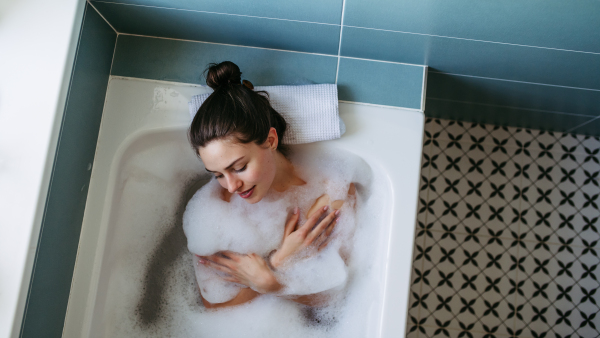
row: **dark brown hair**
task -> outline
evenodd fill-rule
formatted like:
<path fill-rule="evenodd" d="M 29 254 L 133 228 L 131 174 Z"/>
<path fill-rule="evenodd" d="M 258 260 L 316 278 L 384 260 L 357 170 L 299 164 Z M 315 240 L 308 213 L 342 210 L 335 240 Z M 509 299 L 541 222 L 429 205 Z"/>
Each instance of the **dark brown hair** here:
<path fill-rule="evenodd" d="M 247 143 L 254 142 L 259 145 L 263 144 L 266 140 L 271 127 L 276 128 L 278 139 L 278 150 L 286 156 L 287 148 L 282 142 L 287 125 L 283 117 L 271 107 L 267 93 L 263 91 L 254 91 L 251 82 L 244 80 L 242 85 L 240 68 L 231 61 L 225 61 L 218 64 L 210 64 L 207 70 L 206 82 L 214 91 L 202 104 L 194 117 L 188 132 L 189 141 L 197 154 L 199 147 L 203 147 L 211 141 L 234 136 L 240 143 Z"/>

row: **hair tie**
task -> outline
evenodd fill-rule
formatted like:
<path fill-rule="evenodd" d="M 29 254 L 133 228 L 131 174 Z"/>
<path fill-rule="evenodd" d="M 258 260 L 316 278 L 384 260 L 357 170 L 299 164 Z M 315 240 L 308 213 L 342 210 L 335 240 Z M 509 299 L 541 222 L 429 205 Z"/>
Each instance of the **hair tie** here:
<path fill-rule="evenodd" d="M 254 89 L 254 87 L 251 82 L 247 80 L 243 80 L 242 83 L 243 85 L 252 90 Z"/>

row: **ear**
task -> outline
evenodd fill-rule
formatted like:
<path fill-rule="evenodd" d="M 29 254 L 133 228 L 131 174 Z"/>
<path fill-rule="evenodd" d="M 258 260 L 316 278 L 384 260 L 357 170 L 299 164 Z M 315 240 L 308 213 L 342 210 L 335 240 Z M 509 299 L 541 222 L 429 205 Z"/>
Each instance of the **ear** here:
<path fill-rule="evenodd" d="M 276 150 L 278 146 L 278 137 L 276 129 L 273 127 L 271 127 L 266 141 L 268 145 L 272 150 Z"/>

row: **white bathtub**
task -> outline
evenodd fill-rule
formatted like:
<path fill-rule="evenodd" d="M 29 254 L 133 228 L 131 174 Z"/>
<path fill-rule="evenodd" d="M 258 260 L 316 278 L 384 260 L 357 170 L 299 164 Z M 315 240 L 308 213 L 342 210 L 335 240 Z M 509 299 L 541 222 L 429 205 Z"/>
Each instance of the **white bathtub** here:
<path fill-rule="evenodd" d="M 92 174 L 63 336 L 68 337 L 110 337 L 120 316 L 133 315 L 128 309 L 121 308 L 123 294 L 139 292 L 130 281 L 145 273 L 148 264 L 131 265 L 136 260 L 146 262 L 159 245 L 166 255 L 172 258 L 181 251 L 181 237 L 171 231 L 182 208 L 189 185 L 202 180 L 205 174 L 203 166 L 188 146 L 186 133 L 189 122 L 187 103 L 190 97 L 205 91 L 201 86 L 114 77 L 110 80 Z M 383 220 L 380 242 L 376 244 L 383 253 L 379 307 L 370 312 L 367 325 L 381 337 L 399 337 L 405 334 L 418 189 L 422 140 L 423 112 L 413 110 L 340 102 L 340 115 L 347 127 L 346 134 L 339 140 L 321 142 L 314 146 L 348 150 L 363 158 L 386 184 L 387 205 L 382 206 Z M 158 264 L 154 271 L 167 271 L 170 267 Z"/>

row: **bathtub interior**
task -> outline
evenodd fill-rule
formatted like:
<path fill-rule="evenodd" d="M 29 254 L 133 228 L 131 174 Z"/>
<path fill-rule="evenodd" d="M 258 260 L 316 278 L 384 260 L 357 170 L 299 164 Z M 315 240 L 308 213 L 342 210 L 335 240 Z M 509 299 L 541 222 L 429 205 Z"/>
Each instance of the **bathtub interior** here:
<path fill-rule="evenodd" d="M 189 119 L 187 102 L 191 96 L 207 91 L 203 86 L 114 77 L 110 80 L 84 218 L 78 254 L 63 336 L 72 337 L 112 337 L 127 331 L 123 326 L 135 323 L 141 327 L 161 326 L 159 332 L 168 332 L 168 326 L 173 324 L 173 308 L 182 307 L 192 309 L 201 307 L 195 287 L 191 259 L 181 227 L 181 217 L 187 201 L 195 191 L 210 179 L 201 162 L 189 147 L 186 135 Z M 404 334 L 405 328 L 420 156 L 420 147 L 423 116 L 419 111 L 356 104 L 340 103 L 340 114 L 348 129 L 341 139 L 300 146 L 307 148 L 326 148 L 354 153 L 364 159 L 373 170 L 374 182 L 382 200 L 380 224 L 373 225 L 379 232 L 373 247 L 377 250 L 377 289 L 373 291 L 373 301 L 363 321 L 367 336 L 396 336 Z M 375 121 L 387 121 L 384 126 Z"/>

